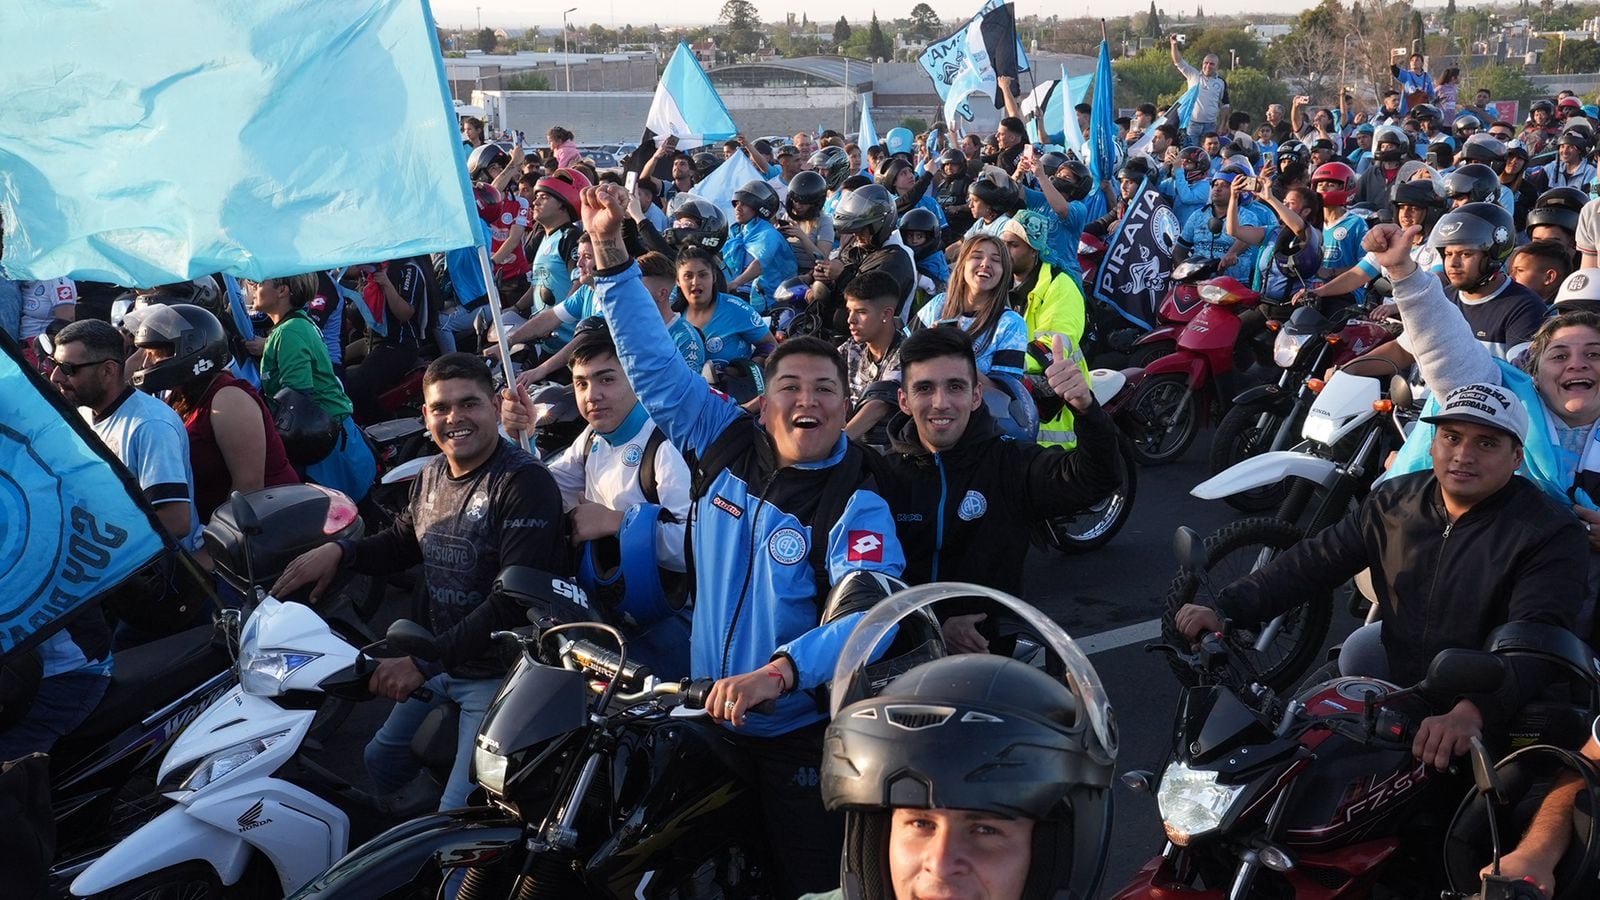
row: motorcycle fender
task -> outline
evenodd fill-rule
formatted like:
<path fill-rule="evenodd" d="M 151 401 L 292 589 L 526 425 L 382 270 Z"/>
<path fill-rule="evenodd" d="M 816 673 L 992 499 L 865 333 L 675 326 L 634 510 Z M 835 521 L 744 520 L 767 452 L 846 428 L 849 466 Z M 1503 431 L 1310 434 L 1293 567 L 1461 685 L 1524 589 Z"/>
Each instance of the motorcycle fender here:
<path fill-rule="evenodd" d="M 520 848 L 527 834 L 518 819 L 493 807 L 470 807 L 420 817 L 401 824 L 358 847 L 294 894 L 292 898 L 351 898 L 357 900 L 381 896 L 413 884 L 418 872 L 430 865 L 450 867 L 487 863 Z"/>
<path fill-rule="evenodd" d="M 349 818 L 341 809 L 326 800 L 298 786 L 277 778 L 251 779 L 227 786 L 212 795 L 200 790 L 188 804 L 189 814 L 223 833 L 237 837 L 262 852 L 272 863 L 286 895 L 331 866 L 348 848 Z"/>
<path fill-rule="evenodd" d="M 1264 411 L 1286 413 L 1292 408 L 1295 396 L 1276 384 L 1266 384 L 1252 387 L 1237 396 L 1233 401 L 1235 406 L 1257 406 Z"/>
<path fill-rule="evenodd" d="M 1163 341 L 1176 341 L 1184 326 L 1180 325 L 1161 325 L 1144 334 L 1134 342 L 1133 347 L 1145 346 Z"/>
<path fill-rule="evenodd" d="M 1245 459 L 1199 484 L 1191 490 L 1191 495 L 1201 499 L 1220 499 L 1244 491 L 1280 483 L 1291 477 L 1304 478 L 1324 488 L 1331 486 L 1338 477 L 1338 463 L 1290 450 L 1268 452 Z"/>
<path fill-rule="evenodd" d="M 1151 378 L 1165 374 L 1180 374 L 1186 376 L 1191 390 L 1195 390 L 1209 381 L 1209 365 L 1207 359 L 1201 355 L 1180 350 L 1153 361 L 1145 370 L 1145 378 Z"/>
<path fill-rule="evenodd" d="M 1127 885 L 1112 896 L 1111 900 L 1225 900 L 1227 895 L 1224 891 L 1189 887 L 1177 882 L 1166 859 L 1158 855 L 1146 863 Z"/>
<path fill-rule="evenodd" d="M 180 805 L 168 809 L 114 846 L 85 869 L 71 884 L 72 896 L 90 896 L 109 891 L 134 879 L 164 868 L 199 859 L 213 866 L 224 885 L 236 883 L 242 877 L 252 849 L 240 836 L 216 828 L 189 815 L 187 808 Z"/>

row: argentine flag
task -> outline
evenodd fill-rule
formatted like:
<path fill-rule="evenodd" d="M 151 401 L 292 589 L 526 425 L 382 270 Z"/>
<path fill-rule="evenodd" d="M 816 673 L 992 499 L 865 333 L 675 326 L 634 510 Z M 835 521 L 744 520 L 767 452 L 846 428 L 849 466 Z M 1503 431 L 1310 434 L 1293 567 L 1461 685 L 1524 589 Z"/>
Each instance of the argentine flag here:
<path fill-rule="evenodd" d="M 679 149 L 690 149 L 733 138 L 738 132 L 725 105 L 686 43 L 680 43 L 660 78 L 647 118 L 646 127 L 657 138 L 677 136 Z"/>
<path fill-rule="evenodd" d="M 862 105 L 857 144 L 864 149 L 883 143 L 881 136 L 875 125 L 872 114 L 870 101 L 867 95 L 862 95 Z"/>

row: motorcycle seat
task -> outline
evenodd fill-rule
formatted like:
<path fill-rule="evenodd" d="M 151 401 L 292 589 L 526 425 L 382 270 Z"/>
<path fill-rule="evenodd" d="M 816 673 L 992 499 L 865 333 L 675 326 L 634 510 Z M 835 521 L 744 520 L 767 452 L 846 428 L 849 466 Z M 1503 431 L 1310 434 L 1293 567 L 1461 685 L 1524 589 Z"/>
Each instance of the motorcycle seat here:
<path fill-rule="evenodd" d="M 80 727 L 59 742 L 55 751 L 57 757 L 71 755 L 70 747 L 83 745 L 96 746 L 182 696 L 231 664 L 226 651 L 214 641 L 214 625 L 205 624 L 135 647 L 115 652 L 112 678 L 104 696 L 93 712 Z"/>

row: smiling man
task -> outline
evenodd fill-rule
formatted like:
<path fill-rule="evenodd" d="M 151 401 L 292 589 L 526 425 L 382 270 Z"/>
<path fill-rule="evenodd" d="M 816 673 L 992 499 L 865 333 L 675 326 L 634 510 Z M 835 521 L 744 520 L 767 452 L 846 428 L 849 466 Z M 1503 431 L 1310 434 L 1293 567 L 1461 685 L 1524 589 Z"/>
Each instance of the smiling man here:
<path fill-rule="evenodd" d="M 460 706 L 456 759 L 440 802 L 441 810 L 463 806 L 472 785 L 469 768 L 476 731 L 508 668 L 500 654 L 491 647 L 490 632 L 527 623 L 516 603 L 492 591 L 499 572 L 506 566 L 521 565 L 561 574 L 568 570 L 560 493 L 548 472 L 526 452 L 500 437 L 493 379 L 484 361 L 462 352 L 436 358 L 423 375 L 425 424 L 441 452 L 415 479 L 409 503 L 389 529 L 365 538 L 324 545 L 295 558 L 273 586 L 272 593 L 280 598 L 308 584 L 312 601 L 322 595 L 342 564 L 366 574 L 381 575 L 421 563 L 426 597 L 412 616 L 436 633 L 441 653 L 437 662 L 404 657 L 382 660 L 371 679 L 371 691 L 397 701 L 388 719 L 365 750 L 367 768 L 382 795 L 399 793 L 419 771 L 408 745 L 430 709 L 449 698 Z M 412 698 L 423 686 L 432 692 L 429 700 Z"/>
<path fill-rule="evenodd" d="M 596 293 L 625 372 L 649 416 L 685 455 L 694 454 L 690 553 L 694 600 L 690 660 L 691 677 L 717 679 L 705 705 L 712 718 L 736 728 L 734 741 L 751 759 L 775 866 L 775 892 L 784 897 L 825 887 L 836 877 L 843 822 L 825 812 L 817 785 L 825 720 L 812 693 L 826 682 L 859 612 L 822 616 L 829 587 L 858 569 L 898 576 L 905 564 L 887 507 L 868 473 L 864 451 L 844 439 L 849 383 L 843 360 L 831 346 L 812 338 L 791 338 L 770 355 L 759 416 L 754 418 L 681 365 L 621 235 L 628 196 L 619 186 L 603 184 L 584 192 L 582 214 L 596 253 Z M 771 715 L 749 715 L 752 706 L 776 699 Z"/>

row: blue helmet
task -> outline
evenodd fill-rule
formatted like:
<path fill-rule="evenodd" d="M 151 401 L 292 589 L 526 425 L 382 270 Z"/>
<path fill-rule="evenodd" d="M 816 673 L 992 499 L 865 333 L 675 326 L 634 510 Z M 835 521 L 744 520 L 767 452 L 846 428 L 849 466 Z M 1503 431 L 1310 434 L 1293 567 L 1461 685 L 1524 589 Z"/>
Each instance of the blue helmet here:
<path fill-rule="evenodd" d="M 889 131 L 885 137 L 884 146 L 887 153 L 891 156 L 902 154 L 909 156 L 913 154 L 915 149 L 915 138 L 912 130 L 902 127 L 897 127 Z"/>

